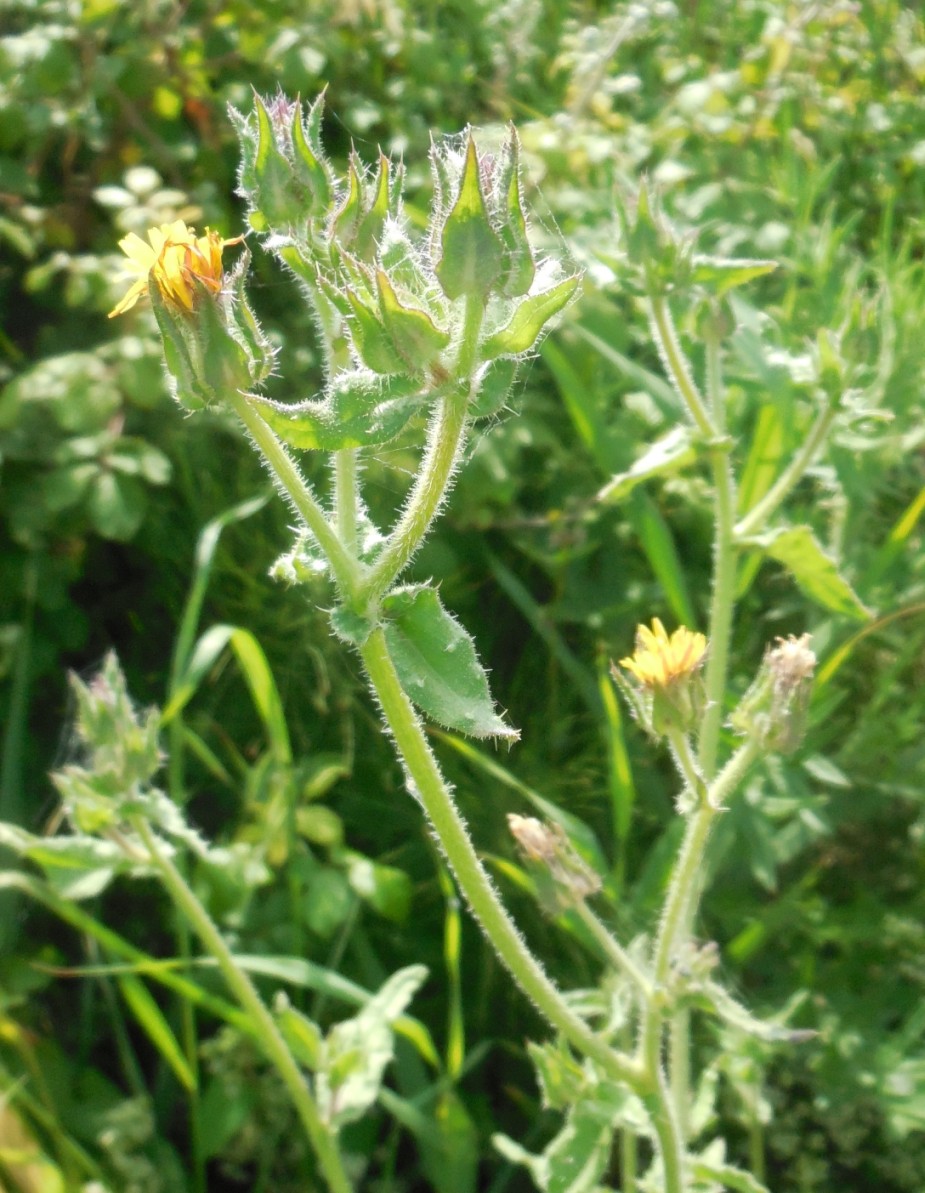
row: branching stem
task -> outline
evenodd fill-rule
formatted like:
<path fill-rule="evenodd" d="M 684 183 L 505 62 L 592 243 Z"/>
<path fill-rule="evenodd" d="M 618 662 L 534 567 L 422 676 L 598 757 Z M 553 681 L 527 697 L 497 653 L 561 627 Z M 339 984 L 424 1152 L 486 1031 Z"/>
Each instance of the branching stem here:
<path fill-rule="evenodd" d="M 441 843 L 457 881 L 476 918 L 503 963 L 538 1010 L 577 1049 L 595 1061 L 604 1072 L 638 1090 L 642 1073 L 633 1061 L 614 1050 L 575 1015 L 528 948 L 508 914 L 481 863 L 415 713 L 395 670 L 382 629 L 375 629 L 359 652 L 406 770 L 413 793 L 418 797 Z"/>
<path fill-rule="evenodd" d="M 246 394 L 232 391 L 229 395 L 230 403 L 250 434 L 252 439 L 282 491 L 294 507 L 329 559 L 341 594 L 348 599 L 356 592 L 360 580 L 359 566 L 355 558 L 351 556 L 328 521 L 317 499 L 283 444 L 261 416 Z"/>

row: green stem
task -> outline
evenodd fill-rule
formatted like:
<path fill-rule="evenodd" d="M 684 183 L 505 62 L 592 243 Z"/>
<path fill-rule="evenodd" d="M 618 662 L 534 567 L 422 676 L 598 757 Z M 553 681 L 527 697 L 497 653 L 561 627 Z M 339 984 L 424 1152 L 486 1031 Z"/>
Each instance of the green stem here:
<path fill-rule="evenodd" d="M 749 1167 L 756 1180 L 764 1185 L 765 1179 L 765 1162 L 764 1129 L 757 1115 L 757 1111 L 753 1111 L 753 1116 L 749 1126 L 748 1139 Z"/>
<path fill-rule="evenodd" d="M 706 802 L 706 784 L 694 758 L 687 735 L 679 732 L 671 732 L 668 736 L 669 744 L 679 772 L 687 788 L 689 788 L 696 804 Z"/>
<path fill-rule="evenodd" d="M 690 1078 L 690 1010 L 686 1007 L 681 1007 L 672 1012 L 669 1028 L 670 1057 L 669 1072 L 670 1091 L 682 1138 L 686 1141 L 690 1136 L 690 1103 L 691 1099 Z"/>
<path fill-rule="evenodd" d="M 378 627 L 360 649 L 361 657 L 407 773 L 410 788 L 421 803 L 446 854 L 457 881 L 476 918 L 497 953 L 525 994 L 556 1029 L 578 1050 L 590 1057 L 610 1076 L 640 1090 L 641 1069 L 628 1058 L 615 1051 L 574 1014 L 523 941 L 480 862 L 417 717 L 395 671 L 383 631 Z"/>
<path fill-rule="evenodd" d="M 703 803 L 690 815 L 672 878 L 658 936 L 653 969 L 656 986 L 665 986 L 670 976 L 671 965 L 677 950 L 679 934 L 691 917 L 686 914 L 689 902 L 699 887 L 698 876 L 709 835 L 717 809 L 708 803 Z"/>
<path fill-rule="evenodd" d="M 706 339 L 708 389 L 718 433 L 709 447 L 714 496 L 714 570 L 708 636 L 709 648 L 705 677 L 706 708 L 698 742 L 700 768 L 708 781 L 716 774 L 718 748 L 728 677 L 729 650 L 735 598 L 737 560 L 734 533 L 735 485 L 729 453 L 729 442 L 722 436 L 725 428 L 724 402 L 720 372 L 718 335 L 709 334 Z"/>
<path fill-rule="evenodd" d="M 163 850 L 144 818 L 139 816 L 132 819 L 132 826 L 143 842 L 169 894 L 200 938 L 205 948 L 215 959 L 230 989 L 250 1019 L 257 1039 L 286 1086 L 298 1115 L 305 1129 L 331 1193 L 352 1193 L 350 1182 L 343 1167 L 334 1132 L 322 1118 L 305 1079 L 288 1048 L 274 1020 L 247 974 L 239 968 L 224 938 L 180 872 Z"/>
<path fill-rule="evenodd" d="M 334 464 L 336 525 L 338 538 L 352 555 L 356 557 L 358 520 L 358 493 L 357 450 L 348 448 L 335 453 Z"/>
<path fill-rule="evenodd" d="M 661 1193 L 686 1193 L 688 1186 L 686 1176 L 686 1150 L 659 1059 L 655 1065 L 657 1089 L 641 1099 L 652 1121 L 658 1140 L 663 1169 L 663 1180 Z"/>
<path fill-rule="evenodd" d="M 653 983 L 655 991 L 665 990 L 669 982 L 671 966 L 682 940 L 694 920 L 702 886 L 700 879 L 704 855 L 713 821 L 758 754 L 758 746 L 749 740 L 738 750 L 706 791 L 703 800 L 690 816 L 672 877 L 656 942 L 653 967 Z M 640 1035 L 640 1058 L 648 1079 L 656 1084 L 649 1096 L 652 1104 L 649 1108 L 658 1131 L 659 1125 L 654 1116 L 654 1108 L 659 1106 L 662 1117 L 661 1131 L 665 1131 L 664 1148 L 674 1130 L 682 1140 L 682 1128 L 674 1108 L 674 1094 L 682 1096 L 679 1090 L 670 1091 L 665 1081 L 662 1064 L 662 1049 L 665 1019 L 672 1009 L 650 998 L 644 1012 Z M 676 1052 L 677 1080 L 681 1081 L 688 1045 L 685 1039 L 672 1041 Z M 677 749 L 677 740 L 671 743 Z"/>
<path fill-rule="evenodd" d="M 621 1193 L 637 1193 L 637 1140 L 634 1131 L 629 1128 L 625 1127 L 620 1130 L 620 1165 Z"/>
<path fill-rule="evenodd" d="M 734 529 L 735 539 L 740 540 L 761 532 L 769 519 L 800 480 L 808 469 L 825 439 L 837 413 L 837 406 L 831 403 L 818 414 L 803 444 L 766 494 L 739 520 Z"/>
<path fill-rule="evenodd" d="M 357 591 L 360 577 L 358 562 L 348 552 L 329 523 L 318 501 L 284 446 L 243 392 L 230 392 L 229 397 L 230 404 L 246 427 L 274 477 L 329 559 L 339 588 L 343 596 L 348 599 Z"/>
<path fill-rule="evenodd" d="M 667 301 L 663 296 L 649 294 L 649 300 L 651 329 L 669 378 L 690 414 L 695 424 L 704 436 L 710 439 L 715 438 L 715 430 L 704 402 L 694 380 L 690 366 L 681 348 Z"/>
<path fill-rule="evenodd" d="M 419 474 L 402 514 L 362 588 L 361 602 L 368 608 L 384 593 L 409 562 L 427 533 L 443 502 L 462 447 L 470 395 L 467 387 L 457 387 L 441 398 L 429 430 L 428 443 Z"/>
<path fill-rule="evenodd" d="M 582 900 L 576 907 L 576 913 L 590 931 L 614 969 L 622 973 L 630 980 L 644 999 L 651 997 L 652 985 L 645 973 L 628 954 L 605 926 Z"/>
<path fill-rule="evenodd" d="M 363 602 L 369 607 L 384 593 L 408 563 L 425 537 L 445 498 L 463 445 L 472 385 L 472 375 L 478 355 L 478 339 L 484 315 L 483 299 L 470 296 L 465 299 L 465 309 L 454 371 L 456 381 L 440 398 L 428 432 L 427 448 L 417 478 L 401 516 L 371 571 L 362 591 Z"/>

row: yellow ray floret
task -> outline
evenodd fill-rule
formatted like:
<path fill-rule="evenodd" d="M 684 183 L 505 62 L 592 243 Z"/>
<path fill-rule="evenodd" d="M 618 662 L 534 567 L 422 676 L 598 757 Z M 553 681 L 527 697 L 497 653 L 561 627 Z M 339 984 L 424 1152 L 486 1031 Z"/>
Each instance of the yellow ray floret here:
<path fill-rule="evenodd" d="M 691 675 L 701 664 L 707 648 L 707 640 L 703 634 L 680 627 L 669 636 L 660 620 L 654 617 L 651 629 L 644 625 L 637 626 L 636 647 L 633 655 L 620 661 L 620 666 L 631 673 L 642 685 L 651 689 L 668 686 L 679 679 Z"/>
<path fill-rule="evenodd" d="M 148 243 L 132 232 L 120 241 L 120 247 L 127 256 L 129 269 L 138 276 L 123 298 L 109 314 L 110 318 L 128 311 L 146 293 L 152 276 L 163 298 L 188 311 L 192 311 L 197 283 L 216 295 L 222 289 L 222 253 L 225 246 L 239 243 L 243 238 L 224 239 L 217 233 L 207 228 L 204 235 L 197 237 L 194 230 L 180 219 L 148 230 Z"/>

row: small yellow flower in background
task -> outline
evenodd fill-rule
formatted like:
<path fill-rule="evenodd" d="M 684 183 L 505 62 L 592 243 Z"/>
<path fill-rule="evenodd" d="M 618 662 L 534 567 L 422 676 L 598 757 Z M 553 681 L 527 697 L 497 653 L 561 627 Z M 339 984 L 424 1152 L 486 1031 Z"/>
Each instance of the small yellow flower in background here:
<path fill-rule="evenodd" d="M 151 228 L 147 234 L 149 244 L 132 232 L 120 241 L 120 247 L 129 259 L 129 267 L 139 276 L 122 299 L 109 314 L 110 318 L 130 310 L 147 291 L 151 274 L 163 298 L 187 311 L 192 311 L 198 282 L 214 294 L 220 293 L 223 278 L 222 255 L 224 247 L 239 243 L 244 238 L 224 239 L 217 233 L 207 228 L 204 235 L 197 237 L 194 230 L 181 220 Z"/>
<path fill-rule="evenodd" d="M 645 688 L 652 689 L 665 688 L 680 679 L 691 675 L 701 664 L 707 648 L 706 636 L 681 626 L 669 636 L 659 618 L 653 618 L 651 629 L 643 625 L 637 626 L 636 647 L 633 655 L 620 661 L 620 666 L 631 673 Z"/>

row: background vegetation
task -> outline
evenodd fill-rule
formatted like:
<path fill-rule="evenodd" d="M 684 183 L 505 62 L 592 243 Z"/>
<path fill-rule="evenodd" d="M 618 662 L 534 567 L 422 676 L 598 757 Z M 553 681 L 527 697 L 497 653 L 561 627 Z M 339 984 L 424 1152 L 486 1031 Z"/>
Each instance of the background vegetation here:
<path fill-rule="evenodd" d="M 316 1017 L 343 1013 L 331 973 L 372 989 L 399 966 L 421 959 L 433 975 L 411 1008 L 429 1030 L 437 1055 L 403 1049 L 387 1104 L 354 1129 L 371 1190 L 523 1191 L 528 1180 L 491 1149 L 495 1129 L 539 1148 L 554 1126 L 541 1109 L 524 1041 L 545 1036 L 462 913 L 348 655 L 328 638 L 324 596 L 267 582 L 288 517 L 280 502 L 238 504 L 267 492 L 260 468 L 222 414 L 183 419 L 167 396 L 153 320 L 144 312 L 113 326 L 118 238 L 177 216 L 236 235 L 243 219 L 234 195 L 237 150 L 225 105 L 247 105 L 251 88 L 311 96 L 327 84 L 326 141 L 335 157 L 403 148 L 423 203 L 428 133 L 516 121 L 549 228 L 557 223 L 586 273 L 585 295 L 529 370 L 515 410 L 478 440 L 440 529 L 416 562 L 477 640 L 497 697 L 524 735 L 506 755 L 444 737 L 439 748 L 467 816 L 525 930 L 569 986 L 596 967 L 572 928 L 541 919 L 514 863 L 503 820 L 539 793 L 579 818 L 609 870 L 608 913 L 626 933 L 646 928 L 675 838 L 670 770 L 620 711 L 605 672 L 644 617 L 703 627 L 710 544 L 702 478 L 695 469 L 606 505 L 596 493 L 672 423 L 641 311 L 619 281 L 613 191 L 647 173 L 704 251 L 779 259 L 780 269 L 741 292 L 725 368 L 734 386 L 733 428 L 747 463 L 743 505 L 762 493 L 812 421 L 811 362 L 828 328 L 826 366 L 847 394 L 834 443 L 791 501 L 796 518 L 811 524 L 873 613 L 853 622 L 813 602 L 770 562 L 751 572 L 733 645 L 742 689 L 774 635 L 811 630 L 821 664 L 808 739 L 797 757 L 760 771 L 714 841 L 715 878 L 702 934 L 721 943 L 724 972 L 758 1014 L 772 1013 L 800 993 L 792 1020 L 821 1034 L 799 1050 L 754 1050 L 716 1076 L 727 1131 L 743 1156 L 764 1142 L 769 1186 L 782 1193 L 838 1188 L 919 1193 L 925 1168 L 923 685 L 925 614 L 922 312 L 925 307 L 925 28 L 916 9 L 894 1 L 670 0 L 639 4 L 536 0 L 431 5 L 420 0 L 215 0 L 5 0 L 0 11 L 0 721 L 0 818 L 37 831 L 55 824 L 49 770 L 72 759 L 66 670 L 91 674 L 115 647 L 140 703 L 168 704 L 179 652 L 216 623 L 244 630 L 209 669 L 168 732 L 170 789 L 209 838 L 236 851 L 241 879 L 208 889 L 240 953 L 309 959 L 321 969 L 275 976 Z M 240 1038 L 153 986 L 149 992 L 201 1067 L 199 1093 L 188 1094 L 119 950 L 94 929 L 104 923 L 148 956 L 173 957 L 187 948 L 154 882 L 134 881 L 91 893 L 76 924 L 6 893 L 0 916 L 0 1167 L 20 1148 L 37 1191 L 98 1179 L 119 1190 L 305 1189 L 304 1164 L 273 1085 Z M 255 255 L 253 300 L 281 347 L 282 398 L 305 397 L 319 387 L 311 332 L 292 286 Z M 399 447 L 368 467 L 382 511 L 401 501 L 410 459 Z M 253 698 L 265 660 L 285 710 Z"/>

